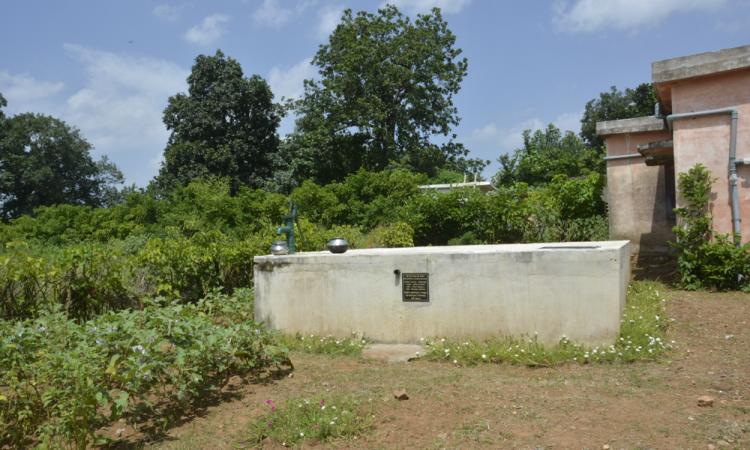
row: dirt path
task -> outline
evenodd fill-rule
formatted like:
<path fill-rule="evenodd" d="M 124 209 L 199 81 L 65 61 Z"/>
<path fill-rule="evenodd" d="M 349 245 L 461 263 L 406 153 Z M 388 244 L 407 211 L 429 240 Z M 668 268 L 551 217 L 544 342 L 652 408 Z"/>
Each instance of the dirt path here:
<path fill-rule="evenodd" d="M 464 367 L 424 361 L 390 364 L 352 358 L 293 354 L 296 369 L 293 376 L 269 385 L 244 385 L 241 398 L 208 409 L 207 414 L 170 431 L 168 439 L 153 445 L 160 448 L 237 448 L 249 421 L 263 410 L 266 398 L 281 401 L 290 397 L 311 396 L 328 392 L 355 393 L 371 399 L 375 405 L 375 430 L 356 440 L 334 442 L 328 446 L 343 448 L 604 448 L 708 448 L 709 444 L 722 448 L 750 448 L 750 295 L 693 293 L 670 291 L 668 309 L 674 321 L 669 338 L 675 340 L 678 346 L 669 359 L 658 363 L 603 366 L 569 365 L 551 370 L 491 365 Z M 696 399 L 703 394 L 715 397 L 714 407 L 698 407 Z M 391 391 L 404 387 L 412 398 L 406 401 L 393 400 Z"/>

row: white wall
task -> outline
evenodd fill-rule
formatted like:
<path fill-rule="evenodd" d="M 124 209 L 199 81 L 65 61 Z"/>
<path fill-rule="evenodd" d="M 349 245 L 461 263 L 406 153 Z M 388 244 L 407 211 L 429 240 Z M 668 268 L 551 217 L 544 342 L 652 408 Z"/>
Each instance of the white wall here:
<path fill-rule="evenodd" d="M 527 244 L 355 250 L 339 255 L 323 252 L 301 253 L 295 255 L 255 257 L 255 317 L 272 328 L 292 332 L 346 336 L 358 331 L 377 342 L 416 342 L 423 337 L 483 337 L 503 335 L 533 336 L 536 331 L 541 342 L 557 343 L 563 334 L 574 341 L 595 345 L 613 343 L 617 337 L 629 274 L 630 245 L 627 240 L 585 243 Z M 408 303 L 402 301 L 402 282 L 393 271 L 429 273 L 430 303 Z"/>

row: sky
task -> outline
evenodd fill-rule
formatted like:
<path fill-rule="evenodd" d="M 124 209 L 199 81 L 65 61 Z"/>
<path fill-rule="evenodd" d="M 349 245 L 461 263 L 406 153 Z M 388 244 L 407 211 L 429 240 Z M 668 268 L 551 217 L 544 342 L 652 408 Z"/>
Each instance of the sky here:
<path fill-rule="evenodd" d="M 186 1 L 4 0 L 0 5 L 0 91 L 9 102 L 6 113 L 35 112 L 55 116 L 78 128 L 94 147 L 93 157 L 107 156 L 122 170 L 128 183 L 144 186 L 158 172 L 168 135 L 161 118 L 169 97 L 186 89 L 186 78 L 197 54 L 213 54 L 217 48 L 240 62 L 246 75 L 258 74 L 269 81 L 276 98 L 300 96 L 304 79 L 316 77 L 317 70 L 309 64 L 319 45 L 325 42 L 345 9 L 375 11 L 384 4 L 383 0 L 304 0 Z M 587 101 L 613 86 L 624 89 L 650 80 L 651 61 L 750 44 L 750 0 L 553 0 L 549 1 L 471 0 L 391 0 L 410 17 L 439 6 L 469 64 L 468 74 L 454 100 L 462 120 L 455 132 L 473 156 L 494 162 L 484 173 L 490 177 L 497 169 L 497 157 L 521 146 L 523 129 L 538 129 L 552 123 L 565 130 L 579 131 L 581 114 Z M 282 136 L 293 129 L 293 118 L 285 118 L 279 131 Z"/>

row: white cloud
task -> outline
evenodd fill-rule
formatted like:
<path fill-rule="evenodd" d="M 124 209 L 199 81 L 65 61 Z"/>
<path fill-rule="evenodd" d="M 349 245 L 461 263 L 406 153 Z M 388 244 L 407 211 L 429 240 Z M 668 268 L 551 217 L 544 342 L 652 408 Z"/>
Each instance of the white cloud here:
<path fill-rule="evenodd" d="M 495 123 L 490 123 L 480 128 L 474 130 L 471 134 L 471 141 L 481 144 L 489 144 L 497 147 L 503 154 L 521 147 L 523 144 L 523 131 L 529 129 L 533 131 L 545 129 L 548 123 L 538 118 L 530 118 L 520 123 L 510 127 L 505 128 L 497 126 Z M 565 113 L 558 116 L 552 123 L 564 132 L 569 131 L 578 132 L 580 128 L 580 120 L 582 113 L 579 112 L 575 113 Z"/>
<path fill-rule="evenodd" d="M 321 39 L 327 39 L 330 34 L 334 31 L 337 25 L 338 25 L 344 9 L 343 7 L 336 7 L 328 6 L 319 12 L 319 18 L 317 30 L 318 34 Z"/>
<path fill-rule="evenodd" d="M 43 99 L 53 95 L 61 91 L 64 87 L 64 83 L 60 82 L 53 82 L 38 80 L 30 76 L 23 74 L 12 74 L 6 71 L 0 70 L 0 91 L 6 99 L 13 110 L 17 109 L 14 105 L 22 105 L 37 100 Z"/>
<path fill-rule="evenodd" d="M 168 3 L 164 3 L 155 6 L 152 11 L 155 16 L 163 20 L 171 22 L 177 21 L 181 16 L 184 5 L 172 5 Z"/>
<path fill-rule="evenodd" d="M 229 16 L 222 14 L 214 14 L 204 18 L 200 24 L 189 29 L 184 35 L 184 39 L 192 43 L 204 46 L 210 45 L 219 40 L 226 30 L 225 24 L 229 21 Z"/>
<path fill-rule="evenodd" d="M 253 17 L 254 21 L 258 24 L 273 27 L 279 27 L 289 22 L 294 12 L 292 8 L 286 8 L 280 5 L 279 0 L 264 0 L 262 5 L 254 12 Z"/>
<path fill-rule="evenodd" d="M 306 58 L 291 67 L 284 69 L 276 66 L 271 69 L 268 76 L 269 83 L 274 94 L 278 100 L 282 97 L 289 98 L 297 98 L 301 96 L 303 92 L 303 81 L 314 77 L 316 73 L 315 69 L 311 64 L 311 58 Z"/>
<path fill-rule="evenodd" d="M 642 26 L 652 26 L 657 24 L 673 14 L 695 11 L 705 11 L 718 9 L 726 4 L 726 0 L 575 0 L 574 4 L 566 3 L 559 3 L 554 20 L 560 29 L 572 32 L 589 32 L 609 28 L 633 31 Z"/>
<path fill-rule="evenodd" d="M 307 10 L 316 4 L 318 0 L 304 0 L 296 1 L 292 6 L 284 6 L 283 0 L 264 0 L 260 7 L 253 13 L 253 19 L 256 25 L 274 28 L 279 28 L 302 15 Z M 291 5 L 287 1 L 286 5 Z"/>
<path fill-rule="evenodd" d="M 143 57 L 137 57 L 95 50 L 75 45 L 66 44 L 64 48 L 71 57 L 80 63 L 85 73 L 85 84 L 68 98 L 65 104 L 51 114 L 60 116 L 69 123 L 81 129 L 83 134 L 94 146 L 97 154 L 106 153 L 124 172 L 128 181 L 144 185 L 157 173 L 159 162 L 168 137 L 168 132 L 162 122 L 162 113 L 167 103 L 168 97 L 186 89 L 186 78 L 189 71 L 165 60 Z"/>
<path fill-rule="evenodd" d="M 444 14 L 452 14 L 461 12 L 464 8 L 470 4 L 472 0 L 389 0 L 383 3 L 393 4 L 400 9 L 415 13 L 424 13 L 428 12 L 434 7 L 439 7 Z"/>

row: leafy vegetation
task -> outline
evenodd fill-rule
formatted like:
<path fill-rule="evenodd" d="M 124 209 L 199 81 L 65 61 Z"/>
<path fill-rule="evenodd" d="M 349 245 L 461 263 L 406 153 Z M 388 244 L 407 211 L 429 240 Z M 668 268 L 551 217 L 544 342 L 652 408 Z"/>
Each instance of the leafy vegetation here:
<path fill-rule="evenodd" d="M 587 146 L 577 135 L 569 131 L 564 134 L 552 123 L 544 130 L 524 130 L 523 135 L 523 147 L 510 154 L 501 155 L 498 160 L 501 166 L 494 179 L 496 185 L 508 185 L 518 182 L 522 182 L 532 185 L 542 185 L 551 181 L 556 176 L 579 177 L 594 173 L 603 173 L 605 165 L 600 150 Z"/>
<path fill-rule="evenodd" d="M 104 158 L 95 162 L 90 155 L 92 148 L 79 131 L 58 119 L 40 114 L 24 113 L 7 118 L 0 114 L 0 220 L 6 220 L 31 213 L 35 207 L 64 203 L 97 206 L 108 205 L 117 200 L 117 186 L 123 182 L 123 176 L 116 166 Z M 5 99 L 0 96 L 0 109 L 5 105 Z"/>
<path fill-rule="evenodd" d="M 371 428 L 374 418 L 372 405 L 359 403 L 353 399 L 339 396 L 330 397 L 316 397 L 309 399 L 294 399 L 288 400 L 280 407 L 271 399 L 265 401 L 267 412 L 259 417 L 251 424 L 247 443 L 252 445 L 261 446 L 267 438 L 274 443 L 286 446 L 296 446 L 304 441 L 325 442 L 335 438 L 350 438 L 358 436 Z"/>
<path fill-rule="evenodd" d="M 485 340 L 468 339 L 461 341 L 454 341 L 443 339 L 425 341 L 428 351 L 426 355 L 429 359 L 450 361 L 455 364 L 468 365 L 484 363 L 523 365 L 533 367 L 549 367 L 566 363 L 577 363 L 581 364 L 596 363 L 632 362 L 642 360 L 655 360 L 673 347 L 674 342 L 666 342 L 666 331 L 669 323 L 665 310 L 665 299 L 659 293 L 660 285 L 653 282 L 632 282 L 628 289 L 626 306 L 621 320 L 620 335 L 614 345 L 590 347 L 573 342 L 562 335 L 557 346 L 546 346 L 539 342 L 535 336 L 524 339 L 504 337 Z"/>
<path fill-rule="evenodd" d="M 165 301 L 152 302 L 140 310 L 126 310 L 102 314 L 86 322 L 75 323 L 59 311 L 46 312 L 35 319 L 14 322 L 0 321 L 0 431 L 0 446 L 20 447 L 37 444 L 52 448 L 68 445 L 81 449 L 92 443 L 102 441 L 95 433 L 102 426 L 121 418 L 138 423 L 148 417 L 166 426 L 174 412 L 179 416 L 189 411 L 196 401 L 215 392 L 233 375 L 256 375 L 271 368 L 289 367 L 286 349 L 278 346 L 267 331 L 250 320 L 252 308 L 251 296 L 239 291 L 232 297 L 214 294 L 194 305 L 169 304 Z"/>
<path fill-rule="evenodd" d="M 613 85 L 609 91 L 600 93 L 598 97 L 587 102 L 581 122 L 581 138 L 587 146 L 597 149 L 604 149 L 604 139 L 596 134 L 596 122 L 602 121 L 623 119 L 635 117 L 653 115 L 657 101 L 652 83 L 643 83 L 634 88 L 627 88 L 621 91 Z"/>
<path fill-rule="evenodd" d="M 184 185 L 196 177 L 217 176 L 230 178 L 234 190 L 240 186 L 261 187 L 270 181 L 273 159 L 278 147 L 279 140 L 276 131 L 280 121 L 279 108 L 273 102 L 273 95 L 266 81 L 257 75 L 245 79 L 239 63 L 218 50 L 214 56 L 198 55 L 188 79 L 188 94 L 179 93 L 169 98 L 169 103 L 164 112 L 164 123 L 171 134 L 164 155 L 164 163 L 155 181 L 156 186 L 165 191 L 176 185 Z"/>
<path fill-rule="evenodd" d="M 678 267 L 682 286 L 688 289 L 714 288 L 719 290 L 750 289 L 750 244 L 738 245 L 728 236 L 714 233 L 712 229 L 712 218 L 709 207 L 710 203 L 711 187 L 714 180 L 709 170 L 701 164 L 697 164 L 687 172 L 679 174 L 679 190 L 685 205 L 675 210 L 679 223 L 674 229 L 676 240 L 674 245 L 678 251 Z"/>
<path fill-rule="evenodd" d="M 486 163 L 477 160 L 466 161 L 467 149 L 450 133 L 460 120 L 453 101 L 467 72 L 468 63 L 455 43 L 456 39 L 438 9 L 411 19 L 389 4 L 375 13 L 345 11 L 327 43 L 321 45 L 312 62 L 318 69 L 320 80 L 306 80 L 304 97 L 295 105 L 299 117 L 295 131 L 281 150 L 282 158 L 287 164 L 283 172 L 287 184 L 309 179 L 323 184 L 338 180 L 361 168 L 373 171 L 399 167 L 434 176 L 440 169 L 451 168 L 469 172 L 480 172 Z M 432 140 L 433 136 L 440 136 L 448 142 L 438 146 Z"/>

